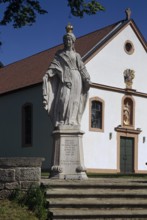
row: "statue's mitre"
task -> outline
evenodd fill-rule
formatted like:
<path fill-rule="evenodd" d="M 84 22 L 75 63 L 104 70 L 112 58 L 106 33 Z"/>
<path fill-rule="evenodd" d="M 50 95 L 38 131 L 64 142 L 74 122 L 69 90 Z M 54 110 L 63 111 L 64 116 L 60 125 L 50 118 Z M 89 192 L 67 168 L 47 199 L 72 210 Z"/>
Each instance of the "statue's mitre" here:
<path fill-rule="evenodd" d="M 73 26 L 69 23 L 66 27 L 66 32 L 68 33 L 72 33 L 73 29 Z"/>

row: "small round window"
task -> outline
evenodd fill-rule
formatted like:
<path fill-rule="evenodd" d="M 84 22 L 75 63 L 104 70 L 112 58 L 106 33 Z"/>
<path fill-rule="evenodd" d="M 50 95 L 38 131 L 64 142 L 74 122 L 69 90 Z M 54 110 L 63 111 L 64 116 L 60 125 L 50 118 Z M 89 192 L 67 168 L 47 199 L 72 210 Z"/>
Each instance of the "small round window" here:
<path fill-rule="evenodd" d="M 130 55 L 134 52 L 134 46 L 132 42 L 130 41 L 126 41 L 124 47 L 125 52 Z"/>

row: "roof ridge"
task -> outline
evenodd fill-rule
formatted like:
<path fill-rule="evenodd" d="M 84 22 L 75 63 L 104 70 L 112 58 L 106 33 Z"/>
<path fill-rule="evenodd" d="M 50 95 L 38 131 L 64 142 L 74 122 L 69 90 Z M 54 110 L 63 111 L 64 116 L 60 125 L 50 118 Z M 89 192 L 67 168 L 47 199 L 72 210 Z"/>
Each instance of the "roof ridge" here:
<path fill-rule="evenodd" d="M 23 59 L 12 63 L 0 69 L 0 95 L 8 93 L 6 92 L 11 92 L 16 90 L 18 89 L 22 89 L 26 87 L 35 85 L 42 82 L 43 75 L 44 75 L 48 68 L 48 67 L 53 59 L 55 54 L 57 50 L 61 49 L 63 47 L 63 43 L 54 46 L 50 48 L 43 51 L 41 51 Z M 97 50 L 103 46 L 101 45 L 103 45 L 120 30 L 126 25 L 134 22 L 130 20 L 122 20 L 106 26 L 77 38 L 76 44 L 75 47 L 77 48 L 77 52 L 84 58 L 84 62 Z"/>
<path fill-rule="evenodd" d="M 114 28 L 105 35 L 104 35 L 102 39 L 97 42 L 86 54 L 85 53 L 83 57 L 82 57 L 84 61 L 89 57 L 91 53 L 92 53 L 102 44 L 106 41 L 109 39 L 107 38 L 109 38 L 125 24 L 129 22 L 125 20 L 120 20 L 120 21 L 113 24 L 107 26 L 101 29 L 96 31 L 96 32 L 101 31 L 102 31 L 109 28 L 110 27 L 114 26 Z"/>
<path fill-rule="evenodd" d="M 13 62 L 9 64 L 5 65 L 4 64 L 4 68 L 19 62 L 32 57 L 35 56 L 39 55 L 39 54 L 53 49 L 58 48 L 58 47 L 63 45 L 63 43 L 62 43 L 55 45 L 47 49 L 45 49 L 43 50 L 28 56 L 21 59 Z M 80 39 L 95 33 L 96 32 L 101 31 L 108 28 L 109 27 L 114 26 L 121 22 L 123 20 L 116 22 L 109 25 L 105 26 L 101 28 L 88 33 L 80 36 L 76 38 L 78 39 L 76 40 L 80 40 Z"/>
<path fill-rule="evenodd" d="M 115 26 L 119 23 L 124 21 L 122 20 L 119 21 L 114 23 L 113 23 L 109 25 L 103 27 L 99 29 L 97 29 L 93 31 L 86 34 L 82 35 L 76 39 L 79 39 L 83 37 L 87 36 L 96 32 L 101 31 L 107 28 L 113 26 Z"/>

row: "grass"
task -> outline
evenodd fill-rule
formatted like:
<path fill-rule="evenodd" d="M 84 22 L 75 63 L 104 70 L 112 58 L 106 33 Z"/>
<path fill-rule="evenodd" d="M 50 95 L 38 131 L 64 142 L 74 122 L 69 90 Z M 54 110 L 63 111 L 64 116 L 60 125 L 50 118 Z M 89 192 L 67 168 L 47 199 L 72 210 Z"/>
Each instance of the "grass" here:
<path fill-rule="evenodd" d="M 25 219 L 30 220 L 38 220 L 38 219 L 33 212 L 29 211 L 27 207 L 24 206 L 22 207 L 15 202 L 14 201 L 6 200 L 0 200 L 0 220 L 27 220 Z"/>
<path fill-rule="evenodd" d="M 46 201 L 45 192 L 45 188 L 42 186 L 38 186 L 32 185 L 28 190 L 24 192 L 19 189 L 14 190 L 10 196 L 9 199 L 6 199 L 0 200 L 0 220 L 44 220 L 49 219 L 51 218 L 51 214 L 48 209 L 48 202 Z"/>
<path fill-rule="evenodd" d="M 147 174 L 134 174 L 136 173 L 132 174 L 134 173 L 130 174 L 124 174 L 118 173 L 114 174 L 106 173 L 87 173 L 87 176 L 90 178 L 142 178 L 147 179 Z M 42 174 L 42 178 L 49 178 L 49 171 L 42 171 L 41 176 Z"/>
<path fill-rule="evenodd" d="M 48 202 L 46 201 L 45 192 L 45 188 L 42 186 L 38 186 L 32 185 L 25 193 L 19 189 L 14 190 L 9 199 L 12 201 L 14 201 L 19 205 L 23 207 L 27 207 L 28 209 L 29 210 L 33 212 L 39 220 L 46 220 L 49 215 L 48 208 Z"/>
<path fill-rule="evenodd" d="M 142 178 L 147 179 L 147 174 L 102 174 L 90 173 L 88 174 L 87 174 L 89 178 Z"/>

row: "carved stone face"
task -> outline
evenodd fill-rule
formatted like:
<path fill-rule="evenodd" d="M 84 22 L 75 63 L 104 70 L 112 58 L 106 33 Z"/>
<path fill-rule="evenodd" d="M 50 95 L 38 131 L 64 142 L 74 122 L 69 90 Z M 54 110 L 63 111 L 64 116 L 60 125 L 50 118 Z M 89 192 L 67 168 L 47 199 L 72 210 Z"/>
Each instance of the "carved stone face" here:
<path fill-rule="evenodd" d="M 72 33 L 67 33 L 67 34 L 63 36 L 63 43 L 66 39 L 66 38 L 70 37 L 74 43 L 76 40 L 76 38 L 74 34 Z"/>
<path fill-rule="evenodd" d="M 74 47 L 74 42 L 71 36 L 67 35 L 64 37 L 64 45 L 65 49 L 68 49 L 66 50 L 70 49 L 69 50 L 75 48 Z"/>
<path fill-rule="evenodd" d="M 73 41 L 72 37 L 67 35 L 64 39 L 64 44 L 66 48 L 71 48 L 73 44 Z"/>

